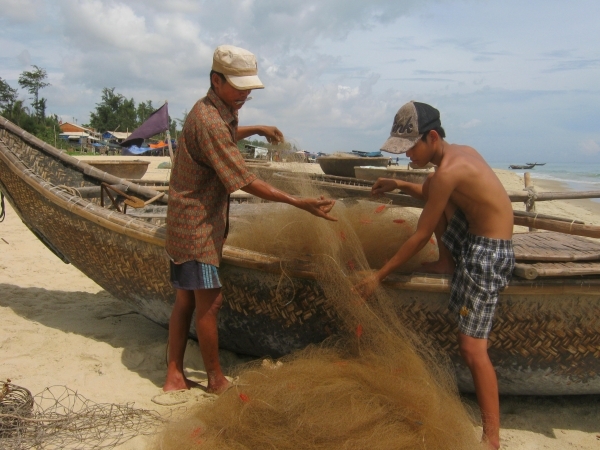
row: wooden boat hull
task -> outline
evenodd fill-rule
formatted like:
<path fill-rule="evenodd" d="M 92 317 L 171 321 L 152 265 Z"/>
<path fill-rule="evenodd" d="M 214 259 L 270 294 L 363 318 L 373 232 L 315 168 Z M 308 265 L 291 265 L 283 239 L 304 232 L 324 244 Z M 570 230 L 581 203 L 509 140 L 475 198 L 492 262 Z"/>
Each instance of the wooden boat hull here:
<path fill-rule="evenodd" d="M 397 179 L 413 183 L 423 184 L 427 178 L 432 172 L 425 170 L 413 170 L 390 167 L 385 168 L 381 167 L 357 166 L 355 169 L 355 175 L 357 179 L 361 179 L 375 181 L 379 178 L 388 178 Z"/>
<path fill-rule="evenodd" d="M 354 168 L 358 166 L 375 166 L 384 167 L 388 165 L 390 158 L 388 157 L 346 157 L 324 156 L 320 156 L 316 160 L 325 174 L 329 175 L 345 177 L 355 177 Z"/>
<path fill-rule="evenodd" d="M 145 174 L 150 163 L 147 161 L 138 160 L 130 161 L 110 160 L 88 161 L 86 163 L 102 171 L 104 171 L 119 178 L 130 179 L 141 179 Z"/>
<path fill-rule="evenodd" d="M 84 185 L 96 182 L 96 172 L 81 173 L 70 169 L 71 158 L 48 153 L 53 149 L 27 134 L 16 135 L 14 126 L 0 120 L 0 188 L 28 227 L 62 259 L 71 263 L 113 295 L 129 304 L 143 315 L 163 326 L 167 325 L 174 297 L 168 278 L 168 259 L 164 249 L 164 228 L 104 208 L 56 187 L 60 184 Z M 500 393 L 545 395 L 562 394 L 600 394 L 600 277 L 562 280 L 514 281 L 501 296 L 490 341 L 490 355 L 498 373 Z M 312 273 L 310 262 L 294 261 L 283 262 L 278 258 L 226 246 L 222 269 L 225 303 L 220 315 L 220 343 L 223 348 L 250 355 L 282 355 L 335 334 L 338 328 L 337 317 Z M 432 337 L 438 345 L 451 355 L 461 391 L 473 391 L 471 376 L 458 355 L 455 322 L 447 311 L 448 280 L 444 278 L 399 275 L 391 278 L 385 287 L 396 302 L 398 313 L 408 325 Z M 282 266 L 291 277 L 280 277 Z"/>
<path fill-rule="evenodd" d="M 534 164 L 531 164 L 527 165 L 509 165 L 509 168 L 514 170 L 525 169 L 531 169 L 536 165 Z"/>

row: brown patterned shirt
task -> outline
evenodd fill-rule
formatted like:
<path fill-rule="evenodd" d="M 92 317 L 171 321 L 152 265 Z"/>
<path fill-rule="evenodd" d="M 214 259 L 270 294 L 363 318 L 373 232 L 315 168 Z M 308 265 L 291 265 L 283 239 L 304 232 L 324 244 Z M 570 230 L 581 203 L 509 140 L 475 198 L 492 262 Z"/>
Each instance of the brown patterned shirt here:
<path fill-rule="evenodd" d="M 170 178 L 167 220 L 166 250 L 173 262 L 178 263 L 195 260 L 219 267 L 226 230 L 229 194 L 247 185 L 256 179 L 255 175 L 249 172 L 236 144 L 237 113 L 228 108 L 210 88 L 206 97 L 199 100 L 188 114 L 179 138 Z"/>

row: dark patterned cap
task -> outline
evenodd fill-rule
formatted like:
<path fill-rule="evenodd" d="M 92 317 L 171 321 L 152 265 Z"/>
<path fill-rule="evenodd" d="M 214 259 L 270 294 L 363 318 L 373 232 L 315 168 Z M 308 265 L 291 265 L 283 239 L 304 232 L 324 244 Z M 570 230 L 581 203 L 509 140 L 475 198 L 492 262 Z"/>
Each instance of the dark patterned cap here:
<path fill-rule="evenodd" d="M 428 104 L 411 101 L 401 107 L 395 116 L 389 139 L 382 145 L 381 150 L 391 153 L 398 154 L 404 153 L 410 149 L 422 136 L 426 132 L 441 126 L 440 115 L 439 111 Z"/>

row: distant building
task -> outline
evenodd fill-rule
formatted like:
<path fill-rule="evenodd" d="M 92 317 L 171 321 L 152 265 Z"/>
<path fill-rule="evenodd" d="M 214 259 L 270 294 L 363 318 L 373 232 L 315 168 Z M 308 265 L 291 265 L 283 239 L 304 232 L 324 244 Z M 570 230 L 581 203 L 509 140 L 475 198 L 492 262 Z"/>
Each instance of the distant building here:
<path fill-rule="evenodd" d="M 102 134 L 102 138 L 105 140 L 110 141 L 116 141 L 118 144 L 128 138 L 131 134 L 132 133 L 127 132 L 107 131 Z"/>
<path fill-rule="evenodd" d="M 89 134 L 89 133 L 93 131 L 86 128 L 69 122 L 64 122 L 59 125 L 62 134 L 63 133 L 78 133 L 85 132 Z"/>
<path fill-rule="evenodd" d="M 100 135 L 93 130 L 88 128 L 83 127 L 69 122 L 65 122 L 59 125 L 61 132 L 58 137 L 71 143 L 72 144 L 78 144 L 85 145 L 89 142 L 96 141 L 100 141 Z"/>
<path fill-rule="evenodd" d="M 267 159 L 268 157 L 269 151 L 267 148 L 256 146 L 249 144 L 245 144 L 244 147 L 244 153 L 247 153 L 251 158 L 260 159 Z"/>

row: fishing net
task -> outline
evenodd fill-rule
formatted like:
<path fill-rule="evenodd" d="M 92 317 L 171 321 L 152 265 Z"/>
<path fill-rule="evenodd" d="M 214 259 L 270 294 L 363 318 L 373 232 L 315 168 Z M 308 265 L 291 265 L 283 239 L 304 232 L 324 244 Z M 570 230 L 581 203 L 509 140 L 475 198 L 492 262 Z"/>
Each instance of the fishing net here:
<path fill-rule="evenodd" d="M 472 417 L 461 402 L 448 362 L 427 339 L 401 322 L 392 299 L 383 286 L 366 302 L 355 291 L 353 287 L 373 269 L 381 266 L 414 231 L 418 215 L 407 209 L 366 201 L 338 201 L 332 212 L 339 222 L 328 222 L 286 205 L 266 204 L 251 205 L 249 214 L 235 214 L 227 244 L 277 255 L 283 258 L 310 258 L 317 279 L 340 319 L 343 332 L 318 346 L 312 346 L 274 362 L 267 360 L 246 365 L 237 370 L 238 381 L 212 404 L 189 411 L 181 420 L 173 421 L 157 438 L 156 449 L 172 449 L 461 449 L 479 448 Z M 423 262 L 437 259 L 436 241 L 432 241 L 401 270 L 414 270 Z M 304 195 L 320 195 L 308 182 L 304 188 Z"/>
<path fill-rule="evenodd" d="M 165 420 L 157 413 L 152 411 L 134 408 L 132 404 L 103 404 L 94 402 L 64 386 L 52 386 L 33 397 L 27 389 L 5 382 L 0 393 L 0 448 L 8 450 L 35 449 L 111 449 L 139 435 L 152 435 Z"/>

